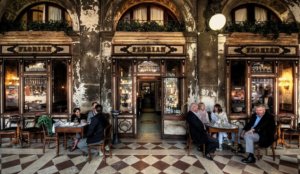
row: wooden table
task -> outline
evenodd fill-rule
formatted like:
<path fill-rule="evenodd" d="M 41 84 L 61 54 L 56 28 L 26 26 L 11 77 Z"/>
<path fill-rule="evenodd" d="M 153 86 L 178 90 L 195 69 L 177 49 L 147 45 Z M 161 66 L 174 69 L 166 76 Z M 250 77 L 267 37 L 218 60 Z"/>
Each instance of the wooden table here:
<path fill-rule="evenodd" d="M 239 127 L 234 125 L 233 127 L 220 127 L 208 124 L 208 131 L 210 134 L 222 132 L 231 133 L 235 133 L 235 136 L 234 147 L 237 153 L 238 147 L 238 137 Z"/>
<path fill-rule="evenodd" d="M 64 146 L 66 150 L 67 147 L 67 140 L 66 135 L 69 134 L 74 134 L 78 133 L 82 135 L 80 136 L 83 137 L 84 135 L 84 130 L 87 125 L 86 123 L 85 125 L 71 126 L 59 126 L 55 127 L 55 131 L 57 139 L 56 144 L 57 150 L 56 152 L 58 156 L 59 154 L 59 135 L 62 134 L 64 135 Z"/>

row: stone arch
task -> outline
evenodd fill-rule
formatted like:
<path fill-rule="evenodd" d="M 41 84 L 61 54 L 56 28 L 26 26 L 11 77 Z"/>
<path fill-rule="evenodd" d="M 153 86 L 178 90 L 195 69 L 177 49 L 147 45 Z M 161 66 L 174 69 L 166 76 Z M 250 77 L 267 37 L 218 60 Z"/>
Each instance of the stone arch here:
<path fill-rule="evenodd" d="M 231 19 L 229 18 L 231 10 L 241 5 L 249 3 L 258 4 L 263 6 L 269 9 L 275 13 L 279 18 L 282 22 L 293 22 L 295 21 L 295 17 L 294 16 L 287 5 L 287 4 L 279 0 L 270 1 L 268 0 L 258 0 L 260 1 L 254 0 L 241 1 L 239 0 L 228 0 L 224 5 L 223 3 L 223 8 L 222 12 L 227 18 L 227 20 Z"/>
<path fill-rule="evenodd" d="M 107 9 L 107 10 L 104 14 L 104 21 L 107 22 L 111 22 L 111 30 L 115 30 L 117 23 L 125 12 L 132 7 L 143 3 L 152 3 L 160 5 L 168 9 L 175 15 L 178 20 L 181 20 L 185 22 L 187 32 L 188 31 L 194 31 L 196 28 L 196 23 L 194 18 L 191 12 L 192 10 L 192 5 L 186 0 L 172 0 L 174 1 L 168 0 L 127 0 L 122 2 L 118 1 L 113 1 L 105 5 L 107 6 L 103 9 Z"/>
<path fill-rule="evenodd" d="M 23 1 L 23 3 L 21 4 L 8 3 L 7 5 L 8 5 L 5 13 L 6 17 L 6 19 L 11 20 L 16 20 L 17 17 L 28 7 L 38 3 L 51 3 L 56 4 L 66 9 L 72 20 L 72 26 L 74 31 L 79 31 L 79 18 L 75 9 L 76 9 L 74 4 L 73 4 L 68 1 L 66 2 L 62 0 L 48 0 L 40 1 L 31 0 L 27 1 Z"/>

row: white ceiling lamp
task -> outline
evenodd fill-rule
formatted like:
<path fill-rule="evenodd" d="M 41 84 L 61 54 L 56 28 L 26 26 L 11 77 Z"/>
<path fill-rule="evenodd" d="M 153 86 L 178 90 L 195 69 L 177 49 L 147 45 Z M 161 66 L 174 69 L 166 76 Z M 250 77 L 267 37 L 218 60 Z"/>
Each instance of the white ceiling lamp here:
<path fill-rule="evenodd" d="M 218 13 L 214 15 L 210 18 L 209 22 L 209 26 L 212 30 L 216 31 L 220 30 L 225 26 L 226 22 L 226 18 L 223 14 L 219 13 Z"/>

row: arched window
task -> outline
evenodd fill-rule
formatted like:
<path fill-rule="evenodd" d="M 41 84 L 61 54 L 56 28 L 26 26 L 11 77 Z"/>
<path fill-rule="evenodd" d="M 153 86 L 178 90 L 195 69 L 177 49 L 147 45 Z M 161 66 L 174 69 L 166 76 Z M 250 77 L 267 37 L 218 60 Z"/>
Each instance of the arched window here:
<path fill-rule="evenodd" d="M 171 11 L 164 7 L 154 4 L 140 4 L 142 5 L 138 5 L 131 8 L 121 17 L 121 21 L 126 20 L 144 22 L 155 21 L 161 25 L 168 21 L 176 21 L 176 19 L 172 13 Z"/>
<path fill-rule="evenodd" d="M 21 13 L 17 19 L 17 21 L 20 21 L 24 26 L 25 28 L 29 24 L 33 22 L 43 23 L 54 22 L 63 22 L 68 24 L 70 27 L 72 23 L 69 15 L 65 9 L 55 4 L 51 3 L 43 3 L 41 4 L 35 4 L 27 8 Z"/>
<path fill-rule="evenodd" d="M 150 3 L 147 3 L 143 4 L 137 5 L 131 8 L 124 13 L 118 22 L 117 29 L 119 31 L 183 31 L 185 27 L 183 23 L 179 22 L 173 13 L 168 9 L 162 6 L 155 4 Z"/>
<path fill-rule="evenodd" d="M 275 21 L 280 21 L 280 20 L 276 14 L 269 9 L 263 6 L 256 4 L 244 4 L 233 9 L 231 12 L 232 21 L 236 23 L 246 22 L 251 22 L 255 23 L 258 22 Z"/>

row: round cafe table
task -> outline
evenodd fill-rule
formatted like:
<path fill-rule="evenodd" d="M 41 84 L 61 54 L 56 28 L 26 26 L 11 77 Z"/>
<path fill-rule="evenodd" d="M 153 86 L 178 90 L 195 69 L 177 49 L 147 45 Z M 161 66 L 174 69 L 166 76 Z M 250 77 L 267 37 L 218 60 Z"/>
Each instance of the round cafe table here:
<path fill-rule="evenodd" d="M 224 125 L 214 124 L 209 124 L 207 125 L 208 129 L 208 133 L 211 135 L 215 133 L 223 132 L 230 133 L 235 133 L 236 137 L 235 135 L 234 147 L 236 154 L 238 150 L 238 137 L 239 127 L 237 125 L 231 124 Z"/>

